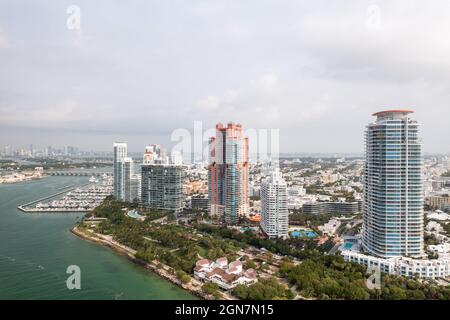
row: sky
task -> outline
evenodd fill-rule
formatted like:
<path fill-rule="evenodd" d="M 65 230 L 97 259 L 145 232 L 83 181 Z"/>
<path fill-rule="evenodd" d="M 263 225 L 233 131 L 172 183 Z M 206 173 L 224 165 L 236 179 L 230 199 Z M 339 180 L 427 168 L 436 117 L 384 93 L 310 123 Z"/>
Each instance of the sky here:
<path fill-rule="evenodd" d="M 127 141 L 131 151 L 142 151 L 145 145 L 156 143 L 171 146 L 171 134 L 178 129 L 193 131 L 195 121 L 201 121 L 204 129 L 213 128 L 217 122 L 240 122 L 245 129 L 264 130 L 279 129 L 280 152 L 361 153 L 365 126 L 373 120 L 372 114 L 380 110 L 398 108 L 415 110 L 413 117 L 420 122 L 425 153 L 450 153 L 450 0 L 415 1 L 407 0 L 370 1 L 236 0 L 86 0 L 57 1 L 51 0 L 0 0 L 0 149 L 5 145 L 25 147 L 32 143 L 35 149 L 49 145 L 75 145 L 84 150 L 111 150 L 113 141 Z M 72 11 L 74 4 L 80 11 Z"/>

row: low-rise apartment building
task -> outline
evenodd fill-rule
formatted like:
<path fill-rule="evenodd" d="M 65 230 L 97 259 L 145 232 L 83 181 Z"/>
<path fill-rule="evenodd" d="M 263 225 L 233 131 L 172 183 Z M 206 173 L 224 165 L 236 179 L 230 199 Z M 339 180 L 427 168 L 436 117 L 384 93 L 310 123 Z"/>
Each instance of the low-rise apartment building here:
<path fill-rule="evenodd" d="M 325 213 L 334 214 L 353 215 L 359 213 L 362 206 L 357 202 L 318 202 L 314 203 L 308 203 L 303 205 L 303 212 L 309 214 L 327 214 Z"/>
<path fill-rule="evenodd" d="M 353 262 L 370 267 L 378 267 L 380 271 L 389 274 L 410 277 L 417 277 L 425 279 L 429 279 L 446 278 L 450 276 L 450 259 L 446 257 L 437 259 L 417 259 L 406 257 L 390 258 L 388 259 L 372 256 L 358 252 L 349 250 L 343 250 L 341 253 L 345 261 Z"/>

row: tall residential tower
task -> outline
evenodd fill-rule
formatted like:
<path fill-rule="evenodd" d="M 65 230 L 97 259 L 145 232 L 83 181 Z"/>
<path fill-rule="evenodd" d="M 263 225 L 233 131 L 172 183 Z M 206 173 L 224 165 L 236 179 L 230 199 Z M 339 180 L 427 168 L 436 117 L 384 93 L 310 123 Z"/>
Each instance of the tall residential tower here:
<path fill-rule="evenodd" d="M 271 175 L 264 180 L 261 186 L 261 227 L 265 234 L 270 238 L 288 238 L 288 218 L 287 195 L 287 186 L 286 182 L 282 177 L 281 171 L 277 168 L 271 173 Z"/>
<path fill-rule="evenodd" d="M 363 221 L 363 236 L 362 243 L 364 250 L 368 253 L 379 257 L 386 258 L 405 256 L 416 257 L 423 256 L 424 252 L 423 226 L 424 222 L 422 168 L 422 152 L 421 142 L 419 138 L 417 121 L 410 118 L 411 110 L 390 110 L 373 114 L 377 117 L 375 122 L 368 125 L 366 132 L 366 161 L 364 171 L 364 198 Z"/>
<path fill-rule="evenodd" d="M 123 173 L 124 195 L 124 200 L 128 202 L 140 201 L 141 189 L 141 175 L 135 174 L 134 165 L 134 160 L 130 157 L 126 157 L 123 161 Z"/>
<path fill-rule="evenodd" d="M 176 213 L 183 211 L 183 181 L 184 167 L 179 165 L 167 164 L 147 164 L 141 166 L 141 195 L 142 203 L 146 206 L 153 209 L 166 210 Z"/>
<path fill-rule="evenodd" d="M 210 206 L 211 215 L 216 215 L 223 216 L 226 223 L 233 224 L 237 223 L 240 216 L 245 216 L 248 212 L 249 205 L 248 192 L 248 176 L 249 172 L 248 163 L 248 138 L 244 137 L 243 129 L 240 124 L 229 123 L 225 128 L 222 124 L 216 124 L 216 136 L 211 138 L 209 142 L 209 148 L 210 158 L 208 174 L 208 182 Z"/>
<path fill-rule="evenodd" d="M 113 170 L 114 180 L 113 184 L 114 188 L 114 197 L 119 200 L 124 200 L 125 196 L 124 172 L 124 161 L 127 156 L 127 143 L 117 142 L 113 144 L 114 149 Z"/>

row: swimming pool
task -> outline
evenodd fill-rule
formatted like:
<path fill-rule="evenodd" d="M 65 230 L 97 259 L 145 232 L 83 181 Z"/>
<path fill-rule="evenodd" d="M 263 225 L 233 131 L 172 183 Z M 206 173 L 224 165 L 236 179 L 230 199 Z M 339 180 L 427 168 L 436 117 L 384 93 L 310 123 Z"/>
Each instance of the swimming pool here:
<path fill-rule="evenodd" d="M 317 237 L 317 233 L 316 233 L 312 231 L 296 230 L 297 231 L 292 231 L 290 234 L 292 238 L 302 238 L 306 237 L 309 238 L 313 238 Z"/>
<path fill-rule="evenodd" d="M 348 242 L 344 244 L 344 248 L 345 250 L 349 250 L 353 247 L 353 243 Z"/>
<path fill-rule="evenodd" d="M 130 210 L 132 211 L 128 211 L 127 214 L 130 217 L 135 219 L 139 218 L 141 219 L 144 217 L 140 215 L 139 215 L 136 210 Z"/>

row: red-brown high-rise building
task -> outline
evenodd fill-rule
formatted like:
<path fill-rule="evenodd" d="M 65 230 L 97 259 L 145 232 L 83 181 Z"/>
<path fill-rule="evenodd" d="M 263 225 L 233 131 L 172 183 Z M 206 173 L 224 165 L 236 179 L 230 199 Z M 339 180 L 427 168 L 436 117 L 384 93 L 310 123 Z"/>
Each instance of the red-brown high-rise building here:
<path fill-rule="evenodd" d="M 226 223 L 233 224 L 237 223 L 239 217 L 247 215 L 249 206 L 248 191 L 248 176 L 249 172 L 248 163 L 248 138 L 244 137 L 242 125 L 230 123 L 225 127 L 220 123 L 216 125 L 216 136 L 210 138 L 209 145 L 210 160 L 209 163 L 208 188 L 209 192 L 210 210 L 211 214 L 223 216 Z"/>

